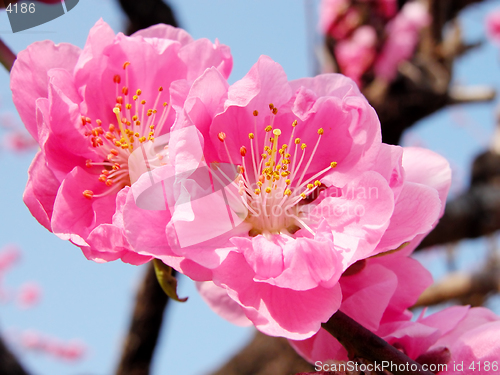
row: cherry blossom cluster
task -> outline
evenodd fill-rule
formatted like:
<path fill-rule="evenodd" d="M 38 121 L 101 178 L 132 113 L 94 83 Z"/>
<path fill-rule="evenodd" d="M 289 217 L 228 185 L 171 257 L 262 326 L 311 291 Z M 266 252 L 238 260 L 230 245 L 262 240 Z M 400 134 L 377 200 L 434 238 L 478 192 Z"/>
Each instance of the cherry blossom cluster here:
<path fill-rule="evenodd" d="M 320 8 L 320 29 L 330 42 L 333 54 L 338 67 L 338 71 L 354 80 L 361 88 L 376 78 L 389 84 L 397 77 L 398 67 L 402 62 L 410 60 L 414 55 L 419 39 L 421 29 L 430 24 L 431 19 L 424 3 L 418 0 L 409 1 L 398 11 L 397 0 L 322 0 Z"/>
<path fill-rule="evenodd" d="M 447 349 L 435 361 L 465 358 L 485 358 L 467 352 L 468 342 L 484 339 L 483 331 L 470 330 L 469 320 L 479 319 L 485 326 L 498 318 L 482 309 L 456 308 L 412 321 L 408 309 L 432 280 L 425 268 L 408 256 L 437 223 L 443 212 L 452 176 L 446 159 L 428 150 L 382 144 L 379 119 L 353 80 L 335 73 L 289 81 L 281 65 L 262 55 L 243 78 L 231 85 L 226 81 L 233 65 L 229 47 L 203 39 L 194 40 L 183 30 L 160 24 L 129 36 L 115 33 L 101 20 L 91 29 L 85 48 L 47 41 L 35 43 L 20 53 L 11 73 L 12 96 L 22 120 L 41 148 L 30 167 L 24 200 L 34 217 L 51 232 L 79 246 L 87 258 L 101 263 L 118 259 L 137 265 L 156 258 L 196 281 L 200 293 L 214 312 L 238 325 L 253 325 L 268 335 L 286 337 L 307 360 L 344 360 L 347 352 L 320 327 L 339 309 L 405 352 L 409 357 L 420 358 L 443 346 Z M 390 2 L 380 2 L 377 11 L 394 25 L 399 17 Z"/>

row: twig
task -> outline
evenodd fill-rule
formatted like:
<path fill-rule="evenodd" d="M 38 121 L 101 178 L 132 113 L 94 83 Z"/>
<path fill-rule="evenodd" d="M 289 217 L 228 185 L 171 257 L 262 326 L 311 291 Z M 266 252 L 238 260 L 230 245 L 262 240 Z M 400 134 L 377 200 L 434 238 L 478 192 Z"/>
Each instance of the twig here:
<path fill-rule="evenodd" d="M 456 273 L 446 276 L 446 278 L 430 287 L 422 293 L 414 307 L 435 305 L 441 303 L 454 299 L 462 299 L 469 298 L 475 295 L 485 295 L 489 293 L 498 291 L 500 288 L 500 279 L 497 272 L 490 271 L 473 274 Z"/>
<path fill-rule="evenodd" d="M 116 375 L 145 375 L 149 374 L 150 363 L 152 359 L 162 323 L 164 311 L 168 301 L 168 298 L 160 286 L 156 277 L 152 262 L 151 261 L 146 270 L 145 277 L 137 293 L 135 307 L 128 334 L 124 344 L 122 355 Z"/>
<path fill-rule="evenodd" d="M 141 29 L 143 29 L 153 25 L 162 23 L 171 25 L 177 27 L 178 25 L 171 7 L 161 0 L 119 0 L 120 5 L 127 15 L 130 20 L 130 22 L 127 28 L 127 34 L 131 34 Z"/>
<path fill-rule="evenodd" d="M 351 358 L 356 357 L 366 359 L 372 362 L 378 362 L 387 361 L 390 367 L 388 370 L 395 375 L 434 375 L 431 373 L 422 369 L 421 365 L 416 362 L 358 323 L 340 311 L 337 311 L 322 327 L 338 340 L 347 350 Z"/>
<path fill-rule="evenodd" d="M 10 73 L 10 69 L 11 70 L 15 60 L 16 60 L 16 56 L 4 42 L 0 39 L 0 62 Z"/>
<path fill-rule="evenodd" d="M 29 375 L 24 369 L 17 359 L 10 351 L 6 346 L 0 337 L 0 374 L 5 375 Z"/>
<path fill-rule="evenodd" d="M 286 339 L 266 336 L 258 331 L 252 341 L 222 367 L 211 375 L 265 375 L 269 374 L 278 375 L 285 375 L 294 374 L 298 372 L 311 372 L 315 369 L 297 354 L 291 347 Z"/>

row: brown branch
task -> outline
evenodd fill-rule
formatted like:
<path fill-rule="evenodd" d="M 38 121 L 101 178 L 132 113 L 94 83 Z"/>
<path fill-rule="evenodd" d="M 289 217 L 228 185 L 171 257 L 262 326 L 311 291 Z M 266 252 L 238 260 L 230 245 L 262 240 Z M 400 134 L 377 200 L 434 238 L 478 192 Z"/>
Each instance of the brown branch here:
<path fill-rule="evenodd" d="M 127 34 L 129 35 L 139 30 L 161 23 L 171 25 L 177 27 L 178 25 L 171 7 L 161 0 L 119 0 L 120 5 L 130 20 L 127 30 Z"/>
<path fill-rule="evenodd" d="M 300 357 L 289 344 L 287 340 L 283 338 L 270 337 L 258 332 L 257 332 L 251 342 L 242 350 L 212 375 L 264 375 L 268 374 L 277 375 L 283 375 L 294 374 L 298 372 L 307 372 L 314 371 L 314 367 Z"/>
<path fill-rule="evenodd" d="M 135 307 L 128 334 L 124 344 L 122 356 L 115 375 L 148 375 L 151 362 L 161 327 L 163 318 L 164 310 L 168 302 L 168 298 L 160 286 L 156 277 L 152 261 L 147 267 L 144 279 L 137 293 Z"/>
<path fill-rule="evenodd" d="M 434 230 L 422 241 L 417 250 L 431 246 L 440 245 L 465 239 L 477 238 L 486 235 L 490 234 L 500 229 L 500 187 L 488 184 L 473 187 L 467 192 L 447 204 L 444 215 Z"/>
<path fill-rule="evenodd" d="M 498 292 L 500 289 L 500 278 L 498 272 L 492 270 L 474 274 L 456 273 L 448 275 L 444 279 L 428 288 L 419 298 L 414 307 L 427 306 L 443 303 L 452 300 L 458 299 L 467 304 L 477 305 L 472 301 L 477 301 L 478 297 L 483 297 L 492 292 Z"/>
<path fill-rule="evenodd" d="M 24 369 L 17 359 L 7 347 L 0 337 L 0 374 L 5 375 L 29 375 Z"/>
<path fill-rule="evenodd" d="M 362 358 L 374 362 L 380 363 L 386 360 L 391 366 L 390 370 L 393 375 L 433 375 L 431 372 L 423 370 L 420 364 L 416 362 L 394 347 L 340 311 L 337 311 L 327 322 L 322 324 L 322 327 L 338 340 L 347 350 L 350 358 Z M 403 372 L 400 368 L 404 368 Z"/>
<path fill-rule="evenodd" d="M 17 57 L 16 56 L 4 42 L 0 39 L 0 64 L 1 64 L 10 72 L 15 61 Z"/>

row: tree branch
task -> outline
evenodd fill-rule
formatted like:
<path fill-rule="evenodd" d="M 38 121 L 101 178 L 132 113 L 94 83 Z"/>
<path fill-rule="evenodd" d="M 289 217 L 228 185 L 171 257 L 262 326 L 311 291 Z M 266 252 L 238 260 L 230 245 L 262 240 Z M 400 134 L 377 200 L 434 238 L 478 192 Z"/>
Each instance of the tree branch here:
<path fill-rule="evenodd" d="M 480 184 L 482 185 L 470 187 L 469 191 L 450 202 L 446 206 L 445 213 L 434 230 L 422 241 L 417 250 L 427 247 L 453 242 L 469 238 L 476 238 L 490 234 L 500 229 L 500 187 L 489 184 Z"/>
<path fill-rule="evenodd" d="M 115 375 L 148 375 L 151 362 L 161 327 L 163 318 L 164 310 L 168 302 L 168 298 L 158 283 L 152 261 L 148 265 L 144 279 L 137 293 L 135 307 L 128 334 L 123 347 L 122 356 Z"/>
<path fill-rule="evenodd" d="M 0 39 L 0 63 L 10 72 L 15 61 L 17 57 L 16 56 L 4 42 Z"/>
<path fill-rule="evenodd" d="M 498 292 L 500 289 L 500 278 L 497 270 L 490 270 L 475 274 L 455 273 L 446 276 L 444 279 L 430 287 L 422 293 L 414 307 L 427 306 L 443 303 L 451 300 L 458 299 L 462 301 L 467 300 L 471 305 L 470 301 L 478 300 L 477 296 L 483 297 L 492 292 Z"/>
<path fill-rule="evenodd" d="M 161 23 L 171 25 L 177 27 L 178 25 L 171 7 L 161 0 L 119 0 L 120 5 L 130 20 L 127 30 L 127 34 L 129 35 L 139 30 Z"/>
<path fill-rule="evenodd" d="M 395 366 L 396 370 L 391 367 L 391 372 L 395 375 L 434 375 L 430 372 L 424 371 L 419 363 L 416 362 L 394 347 L 355 321 L 339 310 L 327 322 L 322 324 L 322 327 L 338 340 L 347 350 L 350 358 L 362 358 L 374 362 L 388 361 L 390 364 Z M 399 370 L 404 367 L 403 371 Z"/>
<path fill-rule="evenodd" d="M 211 375 L 264 375 L 268 374 L 277 375 L 284 375 L 293 374 L 297 372 L 307 372 L 314 371 L 314 367 L 300 357 L 284 338 L 269 337 L 259 332 L 258 331 L 250 343 L 222 367 Z"/>
<path fill-rule="evenodd" d="M 0 337 L 0 374 L 5 375 L 29 375 L 24 369 L 17 359 L 10 351 Z"/>

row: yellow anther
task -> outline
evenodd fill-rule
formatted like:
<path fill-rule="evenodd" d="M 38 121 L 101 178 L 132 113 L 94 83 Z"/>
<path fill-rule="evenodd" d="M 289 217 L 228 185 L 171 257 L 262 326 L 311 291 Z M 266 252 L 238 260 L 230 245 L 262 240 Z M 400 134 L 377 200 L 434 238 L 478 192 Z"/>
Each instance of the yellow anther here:
<path fill-rule="evenodd" d="M 301 193 L 300 195 L 304 200 L 306 198 L 306 194 L 305 193 Z"/>
<path fill-rule="evenodd" d="M 130 110 L 132 107 L 132 105 L 131 104 L 127 104 L 126 107 L 126 108 Z"/>
<path fill-rule="evenodd" d="M 138 96 L 136 95 L 135 96 L 134 94 L 133 99 L 135 102 L 138 98 Z"/>
<path fill-rule="evenodd" d="M 268 125 L 265 129 L 266 132 L 270 132 L 272 130 L 272 126 L 270 125 Z"/>
<path fill-rule="evenodd" d="M 114 142 L 115 146 L 120 147 L 121 145 L 122 144 L 118 141 L 116 141 Z"/>
<path fill-rule="evenodd" d="M 337 162 L 331 162 L 330 166 L 331 168 L 335 168 L 337 166 Z"/>
<path fill-rule="evenodd" d="M 292 193 L 293 192 L 289 189 L 287 189 L 284 191 L 284 195 L 290 196 Z"/>
<path fill-rule="evenodd" d="M 296 145 L 300 144 L 301 140 L 300 138 L 296 138 L 294 142 Z"/>
<path fill-rule="evenodd" d="M 142 105 L 145 105 L 146 103 L 145 99 L 144 101 L 143 99 L 141 102 Z"/>
<path fill-rule="evenodd" d="M 155 125 L 150 125 L 150 129 L 154 129 L 155 127 Z"/>
<path fill-rule="evenodd" d="M 269 187 L 268 186 L 265 190 L 267 194 L 268 192 L 268 194 L 271 193 L 272 189 Z"/>
<path fill-rule="evenodd" d="M 132 118 L 133 121 L 137 121 L 138 120 L 138 116 L 136 115 L 135 114 Z"/>
<path fill-rule="evenodd" d="M 290 158 L 291 156 L 291 154 L 287 153 L 285 156 L 285 158 Z M 289 164 L 289 161 L 288 162 Z"/>
<path fill-rule="evenodd" d="M 262 155 L 261 153 L 262 159 L 266 159 L 268 155 L 263 153 Z"/>
<path fill-rule="evenodd" d="M 304 143 L 301 144 L 301 149 L 303 150 L 308 146 Z"/>
<path fill-rule="evenodd" d="M 316 180 L 314 183 L 315 186 L 318 187 L 322 184 L 321 183 L 319 180 Z"/>
<path fill-rule="evenodd" d="M 83 192 L 83 196 L 88 199 L 92 199 L 94 193 L 90 190 L 86 190 L 84 191 Z"/>
<path fill-rule="evenodd" d="M 141 135 L 137 132 L 133 134 L 135 135 L 135 136 L 139 138 L 140 136 Z"/>
<path fill-rule="evenodd" d="M 323 128 L 319 128 L 318 130 L 318 134 L 321 135 L 323 135 L 324 131 L 324 129 Z"/>
<path fill-rule="evenodd" d="M 218 135 L 218 139 L 222 142 L 224 142 L 225 138 L 226 138 L 226 134 L 224 132 L 220 132 Z"/>
<path fill-rule="evenodd" d="M 286 185 L 290 185 L 291 181 L 290 179 L 286 179 L 285 181 Z"/>
<path fill-rule="evenodd" d="M 313 190 L 314 184 L 310 184 L 312 183 L 308 184 L 307 185 L 307 189 L 311 190 L 312 188 Z"/>
<path fill-rule="evenodd" d="M 249 136 L 250 141 L 252 139 L 254 139 L 254 134 L 253 133 L 249 133 L 248 138 Z"/>
<path fill-rule="evenodd" d="M 139 140 L 141 143 L 145 142 L 146 141 L 146 137 L 142 136 L 144 137 L 140 137 Z"/>
<path fill-rule="evenodd" d="M 143 93 L 142 92 L 141 89 L 137 89 L 136 91 L 136 95 L 139 96 Z"/>
<path fill-rule="evenodd" d="M 255 189 L 254 193 L 257 195 L 259 195 L 261 192 L 261 190 L 259 189 Z"/>
<path fill-rule="evenodd" d="M 292 124 L 292 125 L 294 128 L 297 124 L 298 123 L 297 120 L 294 120 Z"/>
<path fill-rule="evenodd" d="M 261 187 L 263 183 L 260 181 L 258 181 L 257 184 L 260 188 Z"/>

